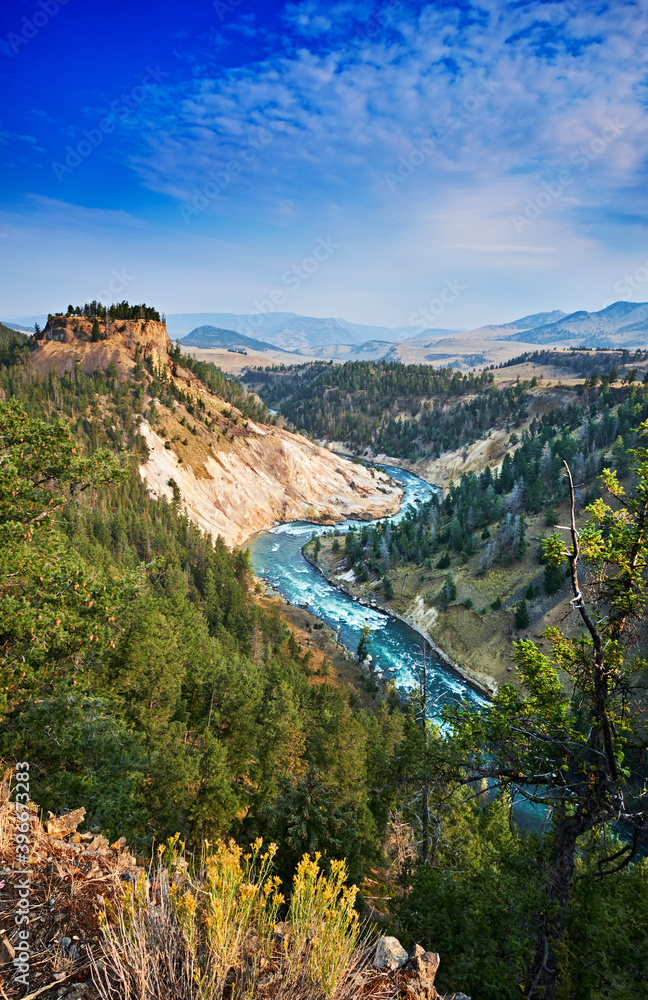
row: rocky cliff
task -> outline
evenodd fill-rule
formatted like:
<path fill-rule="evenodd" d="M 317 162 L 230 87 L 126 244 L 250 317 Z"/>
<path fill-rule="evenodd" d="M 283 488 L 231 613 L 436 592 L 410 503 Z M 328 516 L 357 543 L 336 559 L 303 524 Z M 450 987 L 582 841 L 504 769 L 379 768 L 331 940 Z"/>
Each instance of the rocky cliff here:
<path fill-rule="evenodd" d="M 93 320 L 83 317 L 57 315 L 50 318 L 39 339 L 33 338 L 32 344 L 35 348 L 31 357 L 34 367 L 43 374 L 53 367 L 60 371 L 73 370 L 78 363 L 86 374 L 105 368 L 113 361 L 117 366 L 120 376 L 126 377 L 132 373 L 135 366 L 135 350 L 139 347 L 144 358 L 153 358 L 158 368 L 165 364 L 171 343 L 165 324 L 161 322 L 140 320 L 117 320 L 100 323 L 100 340 L 92 341 Z"/>
<path fill-rule="evenodd" d="M 214 536 L 221 534 L 229 545 L 239 546 L 253 534 L 283 521 L 302 520 L 332 524 L 352 516 L 367 520 L 396 512 L 403 491 L 384 474 L 355 464 L 279 427 L 246 419 L 238 409 L 211 393 L 201 380 L 168 355 L 172 345 L 163 323 L 142 320 L 102 322 L 93 342 L 91 320 L 67 315 L 51 318 L 31 354 L 33 366 L 44 375 L 53 366 L 60 372 L 80 367 L 87 374 L 114 364 L 122 380 L 136 374 L 136 351 L 149 368 L 138 372 L 146 391 L 143 401 L 141 430 L 149 449 L 149 457 L 140 470 L 152 494 L 181 502 L 190 517 Z M 152 388 L 153 381 L 164 388 L 162 393 Z"/>

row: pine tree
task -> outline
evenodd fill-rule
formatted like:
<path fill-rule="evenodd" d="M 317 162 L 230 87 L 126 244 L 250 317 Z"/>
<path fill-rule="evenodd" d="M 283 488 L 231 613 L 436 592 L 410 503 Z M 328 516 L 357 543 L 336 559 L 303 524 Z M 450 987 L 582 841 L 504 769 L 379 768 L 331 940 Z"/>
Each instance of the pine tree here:
<path fill-rule="evenodd" d="M 369 643 L 370 627 L 366 624 L 364 624 L 361 636 L 358 644 L 357 651 L 357 658 L 360 663 L 364 662 L 367 658 L 369 653 Z"/>
<path fill-rule="evenodd" d="M 526 600 L 523 599 L 517 604 L 515 614 L 515 625 L 516 629 L 524 629 L 528 627 L 530 620 Z"/>

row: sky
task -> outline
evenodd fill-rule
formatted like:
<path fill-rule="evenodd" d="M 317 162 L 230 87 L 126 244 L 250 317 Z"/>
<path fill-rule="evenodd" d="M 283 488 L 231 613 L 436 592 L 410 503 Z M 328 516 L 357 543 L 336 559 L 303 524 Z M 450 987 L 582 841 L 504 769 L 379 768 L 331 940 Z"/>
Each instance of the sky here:
<path fill-rule="evenodd" d="M 198 0 L 4 0 L 0 14 L 0 160 L 0 317 L 45 313 L 90 300 L 146 302 L 165 312 L 289 312 L 397 327 L 467 329 L 545 310 L 597 310 L 618 299 L 648 301 L 647 77 L 648 0 L 596 0 L 437 2 Z"/>

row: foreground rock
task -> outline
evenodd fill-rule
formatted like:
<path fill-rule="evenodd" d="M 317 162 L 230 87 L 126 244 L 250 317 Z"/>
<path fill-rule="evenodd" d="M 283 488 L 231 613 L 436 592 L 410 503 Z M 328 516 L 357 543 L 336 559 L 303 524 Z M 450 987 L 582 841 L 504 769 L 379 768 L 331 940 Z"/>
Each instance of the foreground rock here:
<path fill-rule="evenodd" d="M 383 936 L 378 939 L 372 963 L 373 967 L 385 973 L 395 973 L 394 984 L 401 992 L 393 995 L 398 996 L 408 996 L 413 1000 L 471 1000 L 464 993 L 451 993 L 444 997 L 439 994 L 434 984 L 436 974 L 440 964 L 439 953 L 426 951 L 418 943 L 409 955 L 395 937 Z"/>
<path fill-rule="evenodd" d="M 378 969 L 385 969 L 393 971 L 403 966 L 408 961 L 408 953 L 400 944 L 397 938 L 389 936 L 382 936 L 378 941 L 373 962 L 374 967 Z"/>
<path fill-rule="evenodd" d="M 34 994 L 42 989 L 47 996 L 57 997 L 65 993 L 70 1000 L 94 1000 L 98 995 L 91 980 L 92 954 L 100 955 L 101 932 L 99 927 L 100 901 L 108 906 L 119 905 L 126 885 L 131 885 L 145 872 L 126 848 L 124 838 L 109 847 L 107 838 L 95 833 L 77 833 L 77 827 L 84 820 L 85 809 L 81 808 L 57 817 L 51 814 L 44 824 L 38 820 L 35 806 L 29 807 L 29 863 L 16 866 L 16 809 L 9 797 L 9 783 L 0 781 L 0 961 L 3 996 L 8 1000 Z M 14 959 L 19 948 L 19 927 L 15 924 L 20 898 L 19 894 L 25 875 L 16 872 L 28 872 L 30 951 L 29 989 L 15 979 Z"/>

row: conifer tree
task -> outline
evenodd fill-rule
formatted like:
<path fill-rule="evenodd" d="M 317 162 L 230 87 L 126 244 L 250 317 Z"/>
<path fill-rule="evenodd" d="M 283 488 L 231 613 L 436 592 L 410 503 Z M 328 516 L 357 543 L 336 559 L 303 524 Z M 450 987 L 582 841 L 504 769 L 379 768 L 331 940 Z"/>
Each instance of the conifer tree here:
<path fill-rule="evenodd" d="M 524 629 L 528 627 L 530 620 L 526 600 L 522 599 L 516 606 L 515 619 L 515 625 L 516 629 Z"/>

